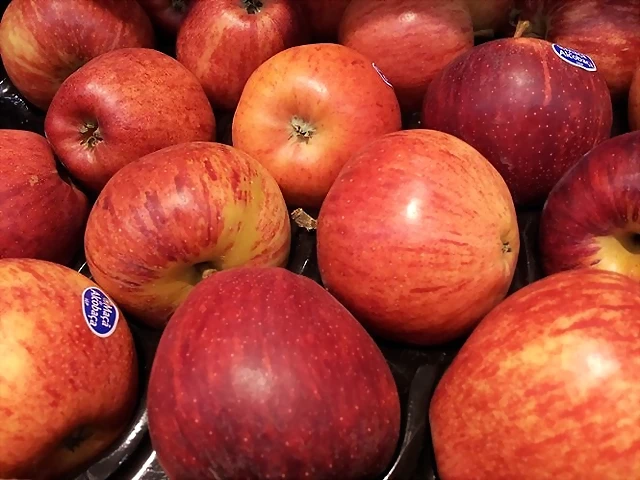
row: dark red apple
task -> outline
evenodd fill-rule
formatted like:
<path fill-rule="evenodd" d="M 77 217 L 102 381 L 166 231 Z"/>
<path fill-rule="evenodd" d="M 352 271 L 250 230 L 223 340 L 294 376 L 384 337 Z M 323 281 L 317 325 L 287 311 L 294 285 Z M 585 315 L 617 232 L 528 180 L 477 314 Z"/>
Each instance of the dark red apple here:
<path fill-rule="evenodd" d="M 345 10 L 339 30 L 340 43 L 362 53 L 376 64 L 392 84 L 403 110 L 409 113 L 420 110 L 429 83 L 448 63 L 462 53 L 472 48 L 474 44 L 473 23 L 465 0 L 353 0 Z"/>
<path fill-rule="evenodd" d="M 57 169 L 53 153 L 45 138 L 33 132 L 12 130 L 0 130 L 0 258 L 34 258 L 68 265 L 77 253 L 81 245 L 85 222 L 89 212 L 89 205 L 86 196 L 71 183 L 61 176 Z"/>
<path fill-rule="evenodd" d="M 194 5 L 184 21 L 177 38 L 177 59 L 197 77 L 214 107 L 230 111 L 235 110 L 246 82 L 255 69 L 278 52 L 307 41 L 308 30 L 295 0 L 199 0 Z"/>
<path fill-rule="evenodd" d="M 612 104 L 606 82 L 588 57 L 542 40 L 530 38 L 511 38 L 492 41 L 478 46 L 450 63 L 430 85 L 423 107 L 423 127 L 443 131 L 455 135 L 479 150 L 498 170 L 505 179 L 517 205 L 541 205 L 551 189 L 564 173 L 587 152 L 610 136 L 612 124 Z"/>
<path fill-rule="evenodd" d="M 145 10 L 151 19 L 153 23 L 165 31 L 173 34 L 177 33 L 194 0 L 138 0 L 138 2 Z"/>
<path fill-rule="evenodd" d="M 65 81 L 56 95 L 45 117 L 45 132 L 55 152 L 74 177 L 94 191 L 99 191 L 119 169 L 145 155 L 171 145 L 193 141 L 211 141 L 215 134 L 215 118 L 211 107 L 199 82 L 187 69 L 174 59 L 158 51 L 149 49 L 121 49 L 100 56 L 81 68 Z"/>
<path fill-rule="evenodd" d="M 544 268 L 548 274 L 570 269 L 590 267 L 624 273 L 640 281 L 640 131 L 617 136 L 608 140 L 593 149 L 562 177 L 551 192 L 544 208 L 541 220 L 540 244 Z"/>
<path fill-rule="evenodd" d="M 310 279 L 279 268 L 238 268 L 214 275 L 197 286 L 171 319 L 161 339 L 152 368 L 148 396 L 149 430 L 161 465 L 171 479 L 314 479 L 357 480 L 378 478 L 391 459 L 399 439 L 400 413 L 398 393 L 390 370 L 376 344 L 351 314 L 320 286 Z"/>
<path fill-rule="evenodd" d="M 339 25 L 344 12 L 351 0 L 297 0 L 299 4 L 302 8 L 309 23 L 314 40 L 318 42 L 332 42 L 337 41 Z"/>
<path fill-rule="evenodd" d="M 637 447 L 640 443 L 640 309 L 640 284 L 623 275 L 588 269 L 556 274 L 522 289 L 503 302 L 484 319 L 466 342 L 437 386 L 430 408 L 430 423 L 439 477 L 443 480 L 640 479 L 640 464 Z"/>
<path fill-rule="evenodd" d="M 138 3 L 134 0 L 12 0 L 5 12 L 0 23 L 0 55 L 10 78 L 25 98 L 43 110 L 48 107 L 60 85 L 73 72 L 90 60 L 102 54 L 119 48 L 132 47 L 151 48 L 155 40 L 150 20 Z"/>

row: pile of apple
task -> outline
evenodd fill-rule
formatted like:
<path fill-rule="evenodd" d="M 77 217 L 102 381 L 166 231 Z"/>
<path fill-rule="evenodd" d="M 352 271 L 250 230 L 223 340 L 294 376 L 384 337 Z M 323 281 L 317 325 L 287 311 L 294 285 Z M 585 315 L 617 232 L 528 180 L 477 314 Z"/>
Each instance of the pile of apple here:
<path fill-rule="evenodd" d="M 397 450 L 401 427 L 400 401 L 394 378 L 374 338 L 427 348 L 458 340 L 465 343 L 438 385 L 428 410 L 437 466 L 441 480 L 640 478 L 640 130 L 640 0 L 423 0 L 12 0 L 0 22 L 0 54 L 9 78 L 29 102 L 46 114 L 43 133 L 0 129 L 0 478 L 64 478 L 93 463 L 127 428 L 140 391 L 136 354 L 128 321 L 163 331 L 148 385 L 149 432 L 160 463 L 170 479 L 376 479 L 387 469 Z M 516 211 L 541 211 L 540 256 L 547 277 L 509 295 L 521 248 Z M 292 221 L 316 232 L 320 284 L 285 269 L 291 252 Z M 86 258 L 91 280 L 72 268 Z"/>

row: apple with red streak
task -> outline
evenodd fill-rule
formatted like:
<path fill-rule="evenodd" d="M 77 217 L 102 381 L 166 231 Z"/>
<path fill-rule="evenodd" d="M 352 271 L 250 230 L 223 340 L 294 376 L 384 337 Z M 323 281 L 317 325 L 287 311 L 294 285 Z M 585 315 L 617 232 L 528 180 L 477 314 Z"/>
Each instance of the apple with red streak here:
<path fill-rule="evenodd" d="M 161 465 L 170 478 L 226 479 L 271 478 L 356 480 L 377 478 L 390 463 L 399 439 L 400 411 L 398 392 L 388 365 L 373 340 L 351 314 L 314 281 L 280 268 L 240 268 L 217 274 L 198 285 L 172 317 L 161 339 L 151 372 L 148 397 L 149 430 Z"/>
<path fill-rule="evenodd" d="M 12 0 L 5 12 L 0 23 L 0 55 L 10 79 L 27 100 L 44 110 L 48 107 L 56 92 L 65 79 L 88 61 L 106 52 L 127 47 L 153 48 L 154 34 L 150 20 L 136 0 Z"/>
<path fill-rule="evenodd" d="M 640 179 L 638 175 L 640 168 L 640 132 L 632 132 L 609 139 L 593 149 L 562 177 L 551 192 L 545 205 L 541 219 L 540 244 L 544 269 L 549 274 L 571 269 L 590 267 L 624 273 L 640 281 Z"/>
<path fill-rule="evenodd" d="M 629 128 L 633 131 L 640 130 L 640 68 L 638 68 L 635 73 L 633 79 L 630 89 L 628 103 L 628 116 Z"/>
<path fill-rule="evenodd" d="M 427 2 L 420 0 L 353 0 L 346 9 L 339 30 L 339 42 L 361 53 L 375 62 L 392 84 L 402 108 L 409 113 L 419 110 L 429 83 L 452 59 L 474 47 L 473 26 L 469 10 L 464 0 L 435 0 Z"/>
<path fill-rule="evenodd" d="M 508 184 L 515 203 L 519 206 L 537 206 L 542 204 L 551 189 L 564 173 L 587 152 L 610 136 L 613 116 L 611 98 L 604 78 L 596 71 L 588 71 L 565 61 L 556 54 L 551 43 L 535 38 L 509 38 L 492 41 L 478 46 L 451 62 L 430 85 L 423 107 L 423 126 L 455 135 L 474 147 L 496 167 Z"/>
<path fill-rule="evenodd" d="M 161 328 L 192 289 L 203 278 L 221 270 L 245 265 L 264 266 L 282 266 L 287 262 L 290 246 L 290 223 L 286 206 L 276 182 L 260 164 L 235 148 L 211 142 L 192 142 L 169 147 L 148 155 L 125 167 L 116 174 L 101 192 L 90 214 L 85 235 L 85 252 L 90 270 L 98 284 L 126 311 L 153 327 Z"/>
<path fill-rule="evenodd" d="M 455 137 L 439 132 L 416 129 L 386 135 L 363 148 L 346 164 L 322 205 L 317 223 L 317 249 L 319 269 L 324 285 L 375 334 L 392 340 L 425 345 L 443 343 L 467 334 L 485 314 L 505 297 L 512 281 L 520 246 L 515 210 L 506 184 L 491 164 L 474 149 Z"/>
<path fill-rule="evenodd" d="M 138 369 L 133 340 L 124 317 L 113 321 L 117 307 L 111 306 L 110 328 L 101 331 L 105 336 L 97 336 L 83 316 L 83 291 L 96 285 L 84 276 L 66 267 L 40 260 L 28 259 L 1 259 L 0 264 L 0 314 L 2 330 L 0 337 L 0 442 L 0 478 L 28 478 L 42 480 L 65 478 L 88 466 L 116 440 L 128 426 L 137 400 Z"/>
<path fill-rule="evenodd" d="M 78 70 L 65 81 L 54 98 L 45 118 L 45 132 L 55 152 L 73 176 L 93 191 L 99 191 L 119 169 L 145 155 L 171 145 L 193 141 L 209 141 L 214 139 L 216 126 L 213 111 L 199 82 L 187 69 L 174 59 L 158 51 L 147 49 L 121 49 L 100 56 Z"/>
<path fill-rule="evenodd" d="M 510 296 L 484 319 L 466 342 L 437 386 L 430 408 L 430 423 L 438 472 L 442 480 L 473 479 L 477 480 L 502 479 L 535 480 L 542 478 L 567 479 L 640 478 L 640 464 L 637 447 L 640 437 L 640 412 L 637 407 L 640 394 L 640 284 L 618 273 L 581 269 L 557 274 L 530 285 Z"/>
<path fill-rule="evenodd" d="M 255 69 L 278 52 L 307 41 L 307 28 L 297 4 L 292 0 L 198 0 L 184 21 L 177 38 L 177 59 L 198 78 L 214 108 L 233 110 L 237 105 L 246 82 Z"/>
<path fill-rule="evenodd" d="M 494 34 L 503 29 L 508 25 L 512 11 L 515 7 L 514 0 L 465 0 L 470 12 L 473 22 L 475 32 L 490 31 Z"/>
<path fill-rule="evenodd" d="M 176 34 L 195 0 L 138 0 L 138 3 L 142 6 L 149 16 L 154 24 L 158 26 L 165 31 L 172 34 Z"/>
<path fill-rule="evenodd" d="M 249 78 L 234 116 L 232 128 L 233 145 L 261 162 L 276 179 L 288 204 L 298 207 L 319 207 L 343 165 L 359 148 L 378 137 L 402 128 L 400 108 L 392 87 L 370 60 L 355 50 L 336 44 L 315 44 L 293 47 L 277 54 L 259 67 Z"/>
<path fill-rule="evenodd" d="M 316 41 L 333 42 L 337 40 L 339 25 L 344 12 L 351 0 L 297 0 L 301 7 L 309 23 L 313 37 Z"/>
<path fill-rule="evenodd" d="M 86 196 L 71 183 L 60 175 L 51 149 L 45 138 L 33 132 L 13 130 L 0 130 L 0 258 L 36 258 L 64 264 L 71 262 L 81 246 L 85 222 L 89 212 L 89 204 Z"/>

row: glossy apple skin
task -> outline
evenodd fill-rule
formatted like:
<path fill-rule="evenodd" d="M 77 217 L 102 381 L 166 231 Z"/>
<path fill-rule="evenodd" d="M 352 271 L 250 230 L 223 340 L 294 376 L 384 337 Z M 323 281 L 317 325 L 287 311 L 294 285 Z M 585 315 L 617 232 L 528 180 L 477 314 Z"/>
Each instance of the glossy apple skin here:
<path fill-rule="evenodd" d="M 308 30 L 297 4 L 292 0 L 262 0 L 262 7 L 253 13 L 238 0 L 199 0 L 193 7 L 180 29 L 177 40 L 177 59 L 198 78 L 214 108 L 232 111 L 237 105 L 248 78 L 260 65 L 277 53 L 290 47 L 307 42 Z"/>
<path fill-rule="evenodd" d="M 234 116 L 232 128 L 233 145 L 261 162 L 276 179 L 288 204 L 297 207 L 319 207 L 343 165 L 360 147 L 387 133 L 399 130 L 402 126 L 400 108 L 392 87 L 387 84 L 369 60 L 361 54 L 345 46 L 333 44 L 315 44 L 289 48 L 269 59 L 254 72 L 247 83 Z M 297 134 L 294 125 L 297 120 L 314 130 L 309 138 Z"/>
<path fill-rule="evenodd" d="M 447 342 L 468 333 L 486 313 L 505 297 L 512 281 L 520 246 L 515 209 L 506 185 L 492 165 L 470 146 L 452 136 L 439 132 L 416 129 L 387 135 L 366 146 L 347 163 L 329 193 L 320 211 L 317 228 L 318 263 L 323 283 L 370 331 L 384 338 L 415 344 L 431 345 Z"/>
<path fill-rule="evenodd" d="M 194 2 L 194 0 L 137 0 L 149 16 L 153 23 L 168 33 L 176 34 Z"/>
<path fill-rule="evenodd" d="M 133 341 L 125 319 L 121 315 L 114 333 L 106 338 L 97 337 L 87 326 L 82 314 L 82 293 L 85 288 L 96 285 L 87 278 L 68 268 L 41 260 L 25 259 L 1 259 L 0 264 L 0 315 L 2 330 L 0 337 L 0 411 L 2 419 L 0 426 L 0 478 L 57 479 L 86 466 L 114 442 L 127 426 L 137 401 L 138 368 Z M 87 427 L 92 434 L 73 451 L 63 445 L 80 427 Z"/>
<path fill-rule="evenodd" d="M 640 311 L 640 284 L 617 273 L 584 269 L 557 274 L 532 284 L 509 297 L 484 319 L 466 342 L 437 386 L 430 408 L 430 423 L 439 475 L 442 480 L 535 480 L 543 478 L 562 480 L 630 479 L 640 477 L 640 461 L 636 448 L 640 440 L 640 412 L 637 407 L 640 396 L 640 325 L 637 321 Z"/>
<path fill-rule="evenodd" d="M 65 81 L 56 95 L 45 117 L 45 132 L 55 152 L 73 176 L 91 190 L 98 192 L 119 169 L 145 155 L 169 146 L 185 142 L 213 140 L 215 135 L 215 118 L 211 107 L 199 82 L 187 69 L 174 59 L 158 51 L 147 49 L 121 49 L 103 55 L 84 66 Z M 85 140 L 90 134 L 82 133 L 91 121 L 98 129 L 102 139 L 92 148 Z"/>
<path fill-rule="evenodd" d="M 635 73 L 633 79 L 630 89 L 628 103 L 628 116 L 629 128 L 633 131 L 640 130 L 640 68 L 638 68 Z"/>
<path fill-rule="evenodd" d="M 626 274 L 640 281 L 640 246 L 636 240 L 640 227 L 640 132 L 633 132 L 611 138 L 593 149 L 565 174 L 551 192 L 545 205 L 541 219 L 540 246 L 545 271 L 550 274 L 565 270 L 587 267 L 609 270 Z"/>
<path fill-rule="evenodd" d="M 505 179 L 517 206 L 541 206 L 551 189 L 564 173 L 587 152 L 610 136 L 613 116 L 611 99 L 605 80 L 598 72 L 589 72 L 565 62 L 557 56 L 547 41 L 530 38 L 512 38 L 492 41 L 478 46 L 450 63 L 430 85 L 423 107 L 423 127 L 453 134 L 473 146 L 491 162 Z"/>
<path fill-rule="evenodd" d="M 297 0 L 303 11 L 309 23 L 313 38 L 317 42 L 337 42 L 339 25 L 344 12 L 351 0 Z"/>
<path fill-rule="evenodd" d="M 0 133 L 0 258 L 35 258 L 68 265 L 78 252 L 82 242 L 84 226 L 89 212 L 89 204 L 86 196 L 74 186 L 63 179 L 57 169 L 53 153 L 45 138 L 33 132 L 2 129 Z"/>
<path fill-rule="evenodd" d="M 514 0 L 465 0 L 470 12 L 473 22 L 474 30 L 477 31 L 489 30 L 500 31 L 509 23 L 509 19 L 512 9 L 515 7 Z"/>
<path fill-rule="evenodd" d="M 410 113 L 420 110 L 428 85 L 439 72 L 452 60 L 462 53 L 471 49 L 474 45 L 473 25 L 468 8 L 463 0 L 435 0 L 427 2 L 420 0 L 353 0 L 346 9 L 339 28 L 339 42 L 361 53 L 374 62 L 393 85 L 403 111 Z"/>
<path fill-rule="evenodd" d="M 170 316 L 202 277 L 198 265 L 208 262 L 207 268 L 222 270 L 243 265 L 268 266 L 282 266 L 287 262 L 290 245 L 290 224 L 287 209 L 277 184 L 263 167 L 247 155 L 231 147 L 211 142 L 192 142 L 166 148 L 146 156 L 122 169 L 101 192 L 90 214 L 85 235 L 85 252 L 90 270 L 98 284 L 126 311 L 153 327 L 163 327 Z"/>
<path fill-rule="evenodd" d="M 25 98 L 43 110 L 47 108 L 63 81 L 73 72 L 90 60 L 102 54 L 119 48 L 134 47 L 152 48 L 154 44 L 154 34 L 150 20 L 138 3 L 133 0 L 23 0 L 12 0 L 5 12 L 0 23 L 0 54 L 9 77 Z"/>
<path fill-rule="evenodd" d="M 239 268 L 214 275 L 197 286 L 169 322 L 160 342 L 150 377 L 148 407 L 150 434 L 161 465 L 170 478 L 231 479 L 304 478 L 346 480 L 376 479 L 390 462 L 399 439 L 400 411 L 398 394 L 390 369 L 376 344 L 352 315 L 319 285 L 312 280 L 280 268 Z"/>

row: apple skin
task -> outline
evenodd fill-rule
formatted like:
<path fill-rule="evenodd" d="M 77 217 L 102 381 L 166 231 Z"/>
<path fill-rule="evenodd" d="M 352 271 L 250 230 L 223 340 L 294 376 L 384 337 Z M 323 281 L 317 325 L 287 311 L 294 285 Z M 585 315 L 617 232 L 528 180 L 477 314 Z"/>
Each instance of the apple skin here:
<path fill-rule="evenodd" d="M 167 33 L 176 34 L 194 2 L 194 0 L 138 0 L 138 2 L 143 8 L 149 16 L 152 22 Z"/>
<path fill-rule="evenodd" d="M 85 236 L 85 252 L 90 270 L 96 281 L 124 310 L 153 327 L 162 328 L 196 283 L 213 272 L 243 265 L 268 266 L 283 266 L 288 258 L 291 236 L 288 211 L 276 182 L 261 165 L 247 155 L 232 147 L 211 142 L 192 142 L 165 148 L 144 157 L 120 170 L 101 192 L 89 216 Z"/>
<path fill-rule="evenodd" d="M 209 141 L 214 139 L 216 126 L 213 111 L 199 82 L 187 69 L 174 59 L 158 51 L 147 49 L 121 49 L 103 55 L 89 62 L 65 81 L 54 98 L 45 118 L 45 133 L 55 152 L 74 178 L 93 191 L 99 191 L 119 169 L 145 155 L 172 145 L 194 141 Z"/>
<path fill-rule="evenodd" d="M 517 206 L 541 206 L 551 189 L 564 173 L 587 152 L 610 136 L 613 120 L 611 97 L 604 78 L 597 72 L 590 72 L 569 64 L 556 55 L 550 42 L 532 38 L 510 38 L 492 41 L 478 46 L 450 63 L 430 85 L 423 107 L 423 127 L 451 133 L 472 145 L 492 163 L 506 180 Z"/>
<path fill-rule="evenodd" d="M 473 21 L 474 31 L 494 30 L 494 32 L 503 30 L 509 22 L 511 12 L 515 6 L 513 0 L 465 0 L 470 12 Z"/>
<path fill-rule="evenodd" d="M 90 60 L 102 54 L 119 48 L 134 47 L 152 48 L 154 44 L 154 32 L 148 16 L 135 0 L 12 0 L 5 12 L 0 23 L 0 55 L 10 79 L 26 99 L 41 109 L 46 110 L 63 81 L 73 72 Z"/>
<path fill-rule="evenodd" d="M 631 131 L 640 130 L 640 67 L 635 72 L 629 93 L 628 106 L 628 117 L 629 127 Z"/>
<path fill-rule="evenodd" d="M 199 0 L 193 6 L 183 23 L 177 38 L 177 59 L 198 78 L 214 108 L 232 111 L 237 105 L 246 82 L 256 68 L 277 53 L 290 47 L 307 42 L 307 29 L 300 10 L 294 0 L 244 0 Z"/>
<path fill-rule="evenodd" d="M 87 278 L 69 268 L 41 260 L 27 259 L 0 259 L 0 317 L 3 321 L 0 342 L 0 414 L 2 418 L 0 425 L 0 478 L 27 478 L 35 480 L 66 478 L 66 474 L 85 468 L 120 436 L 128 425 L 137 401 L 138 368 L 133 340 L 125 319 L 121 315 L 112 335 L 106 338 L 97 337 L 88 327 L 82 312 L 82 295 L 84 288 L 97 286 Z M 88 436 L 72 450 L 64 445 L 81 430 Z"/>
<path fill-rule="evenodd" d="M 363 148 L 346 164 L 322 205 L 317 223 L 317 249 L 319 269 L 324 286 L 373 333 L 388 339 L 414 344 L 429 345 L 444 343 L 468 333 L 485 314 L 505 297 L 512 281 L 520 246 L 516 214 L 507 186 L 492 165 L 475 150 L 457 138 L 440 132 L 417 129 L 386 135 Z"/>
<path fill-rule="evenodd" d="M 540 248 L 545 271 L 550 274 L 565 270 L 588 267 L 609 270 L 628 275 L 640 281 L 640 243 L 638 239 L 640 231 L 640 179 L 637 174 L 640 169 L 640 131 L 613 137 L 593 149 L 562 177 L 550 194 L 543 210 L 540 229 Z"/>
<path fill-rule="evenodd" d="M 313 38 L 317 42 L 336 42 L 338 38 L 339 25 L 345 10 L 352 0 L 297 0 L 304 13 L 309 23 Z"/>
<path fill-rule="evenodd" d="M 473 24 L 465 0 L 435 0 L 427 2 L 420 0 L 353 0 L 346 9 L 339 28 L 339 39 L 340 43 L 363 54 L 378 66 L 393 85 L 403 111 L 410 113 L 420 110 L 429 83 L 450 61 L 474 46 Z"/>
<path fill-rule="evenodd" d="M 27 131 L 2 129 L 0 133 L 0 258 L 35 258 L 68 265 L 78 252 L 82 243 L 85 222 L 89 213 L 89 205 L 87 197 L 72 184 L 63 179 L 57 169 L 53 153 L 45 138 L 35 133 Z"/>
<path fill-rule="evenodd" d="M 508 298 L 488 315 L 470 336 L 437 386 L 430 408 L 430 424 L 439 476 L 443 480 L 537 480 L 543 478 L 562 480 L 630 479 L 640 477 L 640 463 L 635 446 L 640 442 L 640 412 L 637 407 L 640 396 L 640 324 L 636 321 L 640 314 L 640 284 L 621 274 L 588 269 L 558 273 L 523 288 Z"/>
<path fill-rule="evenodd" d="M 313 208 L 319 207 L 343 165 L 362 146 L 387 133 L 399 130 L 402 126 L 400 108 L 394 92 L 367 58 L 354 50 L 338 44 L 315 44 L 293 47 L 277 54 L 259 67 L 248 80 L 233 119 L 232 130 L 233 145 L 261 162 L 277 181 L 287 202 L 291 206 Z"/>
<path fill-rule="evenodd" d="M 351 314 L 314 281 L 280 268 L 237 268 L 210 277 L 197 286 L 171 319 L 161 339 L 152 368 L 148 397 L 149 430 L 161 465 L 170 478 L 224 479 L 312 478 L 318 480 L 346 480 L 375 479 L 391 461 L 399 439 L 400 409 L 398 394 L 390 369 L 376 344 Z"/>

